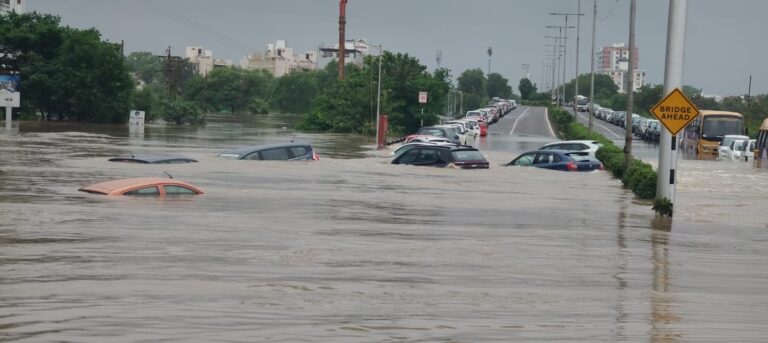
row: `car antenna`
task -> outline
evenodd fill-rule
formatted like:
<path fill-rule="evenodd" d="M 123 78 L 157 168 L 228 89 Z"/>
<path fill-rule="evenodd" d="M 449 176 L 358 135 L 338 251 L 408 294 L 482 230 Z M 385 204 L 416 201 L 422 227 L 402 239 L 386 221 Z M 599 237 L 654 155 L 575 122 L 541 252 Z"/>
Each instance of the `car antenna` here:
<path fill-rule="evenodd" d="M 172 175 L 165 171 L 162 172 L 167 175 L 170 179 L 174 179 Z"/>

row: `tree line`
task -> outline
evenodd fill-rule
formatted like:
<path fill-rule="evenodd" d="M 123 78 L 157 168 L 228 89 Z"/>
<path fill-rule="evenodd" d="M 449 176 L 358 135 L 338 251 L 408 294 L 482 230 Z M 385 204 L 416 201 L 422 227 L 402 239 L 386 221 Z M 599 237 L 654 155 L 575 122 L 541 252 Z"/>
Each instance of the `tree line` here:
<path fill-rule="evenodd" d="M 215 68 L 204 76 L 196 74 L 196 66 L 187 60 L 177 59 L 170 63 L 165 57 L 148 52 L 134 52 L 124 57 L 121 45 L 104 41 L 96 29 L 81 30 L 61 25 L 59 16 L 34 13 L 10 13 L 0 17 L 0 62 L 6 70 L 18 72 L 21 76 L 22 107 L 16 114 L 32 119 L 104 123 L 127 123 L 130 110 L 144 110 L 148 121 L 160 119 L 179 125 L 205 124 L 205 112 L 227 112 L 244 115 L 274 112 L 299 114 L 303 116 L 298 129 L 356 133 L 372 133 L 375 125 L 379 81 L 381 85 L 381 113 L 389 115 L 389 128 L 395 134 L 414 132 L 419 126 L 437 123 L 440 115 L 446 113 L 449 93 L 463 92 L 463 110 L 481 107 L 492 97 L 510 98 L 514 96 L 507 79 L 497 73 L 486 75 L 479 69 L 466 70 L 458 78 L 455 87 L 449 69 L 430 70 L 416 58 L 407 54 L 386 51 L 380 56 L 367 56 L 360 65 L 346 65 L 346 80 L 337 80 L 337 65 L 334 60 L 321 69 L 307 72 L 295 72 L 276 78 L 266 71 L 229 67 Z M 418 92 L 428 92 L 428 103 L 419 105 Z M 379 80 L 379 63 L 383 72 Z"/>

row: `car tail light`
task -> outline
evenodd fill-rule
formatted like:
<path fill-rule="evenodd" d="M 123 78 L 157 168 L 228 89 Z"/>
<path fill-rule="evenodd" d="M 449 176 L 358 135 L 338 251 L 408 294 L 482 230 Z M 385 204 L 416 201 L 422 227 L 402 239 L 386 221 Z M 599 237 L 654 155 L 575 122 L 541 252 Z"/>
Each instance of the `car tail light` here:
<path fill-rule="evenodd" d="M 319 157 L 313 149 L 312 156 L 312 160 L 318 161 L 319 159 Z"/>
<path fill-rule="evenodd" d="M 567 163 L 567 169 L 570 171 L 574 171 L 578 170 L 578 165 L 577 167 L 576 163 L 571 161 Z"/>

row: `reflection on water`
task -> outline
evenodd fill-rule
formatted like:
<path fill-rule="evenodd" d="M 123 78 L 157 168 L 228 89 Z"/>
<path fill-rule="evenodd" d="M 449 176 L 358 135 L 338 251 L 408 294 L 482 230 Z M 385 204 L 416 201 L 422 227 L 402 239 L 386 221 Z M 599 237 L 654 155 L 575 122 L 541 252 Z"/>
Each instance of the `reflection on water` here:
<path fill-rule="evenodd" d="M 606 342 L 627 341 L 765 341 L 768 276 L 767 232 L 754 204 L 765 196 L 764 175 L 734 164 L 703 165 L 704 161 L 683 161 L 674 222 L 656 222 L 648 204 L 639 204 L 606 172 L 572 173 L 499 166 L 518 154 L 552 138 L 496 134 L 477 142 L 492 164 L 490 170 L 472 171 L 390 165 L 385 151 L 369 152 L 370 137 L 299 133 L 280 117 L 239 119 L 221 115 L 204 128 L 146 127 L 144 137 L 128 135 L 126 127 L 77 127 L 23 122 L 19 131 L 0 134 L 0 341 L 130 341 L 409 342 L 566 341 Z M 161 199 L 107 197 L 77 192 L 78 187 L 92 182 L 124 177 L 161 176 L 164 171 L 204 188 L 205 196 Z M 215 156 L 224 149 L 294 138 L 311 141 L 321 154 L 321 161 L 289 163 L 224 160 Z M 172 152 L 198 159 L 199 163 L 159 166 L 106 162 L 107 157 L 127 152 Z"/>

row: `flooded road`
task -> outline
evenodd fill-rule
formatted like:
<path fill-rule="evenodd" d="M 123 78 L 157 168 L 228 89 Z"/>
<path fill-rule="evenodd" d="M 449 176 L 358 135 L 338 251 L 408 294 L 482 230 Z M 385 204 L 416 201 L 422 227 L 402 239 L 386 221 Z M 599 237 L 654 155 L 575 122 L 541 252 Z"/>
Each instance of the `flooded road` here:
<path fill-rule="evenodd" d="M 544 110 L 531 107 L 512 134 L 508 128 L 527 108 L 518 108 L 477 144 L 491 162 L 490 170 L 457 170 L 389 165 L 388 151 L 372 152 L 369 137 L 295 133 L 291 122 L 274 116 L 246 122 L 218 116 L 204 129 L 148 127 L 143 135 L 132 135 L 120 127 L 23 124 L 12 132 L 0 132 L 0 341 L 134 342 L 138 341 L 211 342 L 507 342 L 511 341 L 662 342 L 763 342 L 768 335 L 768 231 L 765 218 L 768 174 L 739 164 L 682 161 L 674 224 L 656 221 L 648 204 L 638 202 L 605 172 L 569 173 L 529 168 L 499 167 L 519 153 L 554 139 L 540 134 L 543 126 L 526 122 Z M 124 177 L 162 176 L 164 171 L 200 187 L 207 193 L 199 197 L 157 199 L 105 197 L 75 191 L 89 183 Z M 263 162 L 224 160 L 216 157 L 223 149 L 293 139 L 312 142 L 322 159 L 315 162 Z M 199 163 L 160 166 L 111 163 L 106 158 L 125 153 L 176 153 L 198 159 Z"/>

